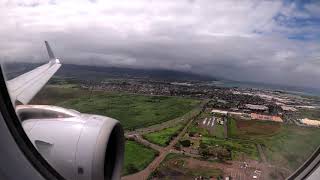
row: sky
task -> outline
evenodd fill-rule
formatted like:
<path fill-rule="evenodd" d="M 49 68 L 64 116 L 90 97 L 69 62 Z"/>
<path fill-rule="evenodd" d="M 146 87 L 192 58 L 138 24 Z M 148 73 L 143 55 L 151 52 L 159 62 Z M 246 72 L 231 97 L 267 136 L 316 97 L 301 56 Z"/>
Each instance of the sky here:
<path fill-rule="evenodd" d="M 60 58 L 63 63 L 140 68 L 158 68 L 191 72 L 238 81 L 248 81 L 308 87 L 320 88 L 320 1 L 314 0 L 297 1 L 293 0 L 268 0 L 264 1 L 248 0 L 159 0 L 94 0 L 90 1 L 78 0 L 0 0 L 0 62 L 45 62 L 48 58 L 43 41 L 48 40 L 56 56 Z"/>

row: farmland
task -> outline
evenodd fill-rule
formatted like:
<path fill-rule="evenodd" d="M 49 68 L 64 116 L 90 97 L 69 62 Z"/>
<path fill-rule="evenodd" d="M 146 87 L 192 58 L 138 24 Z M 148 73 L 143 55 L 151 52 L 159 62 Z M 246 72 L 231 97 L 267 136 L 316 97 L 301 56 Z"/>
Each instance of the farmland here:
<path fill-rule="evenodd" d="M 262 121 L 254 120 L 247 121 L 245 120 L 236 120 L 232 118 L 230 118 L 228 122 L 228 136 L 229 138 L 250 139 L 256 139 L 259 137 L 266 137 L 271 136 L 281 131 L 282 124 L 275 122 Z"/>

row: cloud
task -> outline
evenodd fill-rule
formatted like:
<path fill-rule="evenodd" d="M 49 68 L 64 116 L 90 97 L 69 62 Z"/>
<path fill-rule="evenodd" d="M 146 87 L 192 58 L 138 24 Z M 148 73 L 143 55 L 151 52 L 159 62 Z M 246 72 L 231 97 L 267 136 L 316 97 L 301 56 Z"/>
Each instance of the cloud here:
<path fill-rule="evenodd" d="M 215 1 L 205 0 L 183 1 L 173 1 L 165 0 L 161 1 L 141 0 L 119 1 L 84 1 L 80 0 L 58 1 L 42 1 L 38 0 L 18 1 L 1 1 L 0 2 L 0 20 L 2 24 L 0 28 L 0 59 L 8 61 L 26 61 L 33 62 L 44 61 L 47 57 L 43 44 L 43 40 L 49 40 L 56 54 L 66 63 L 103 65 L 108 66 L 116 66 L 171 69 L 189 71 L 214 76 L 221 76 L 229 79 L 316 87 L 320 88 L 319 67 L 320 38 L 319 25 L 318 3 L 300 4 L 295 2 L 265 1 L 248 0 L 244 1 Z"/>

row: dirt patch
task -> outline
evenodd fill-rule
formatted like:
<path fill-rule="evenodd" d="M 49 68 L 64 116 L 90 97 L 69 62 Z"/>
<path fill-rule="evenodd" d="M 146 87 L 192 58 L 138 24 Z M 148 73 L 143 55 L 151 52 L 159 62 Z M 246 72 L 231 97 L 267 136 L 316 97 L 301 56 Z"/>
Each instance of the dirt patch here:
<path fill-rule="evenodd" d="M 246 135 L 272 135 L 276 133 L 281 129 L 281 125 L 280 123 L 270 122 L 263 122 L 255 120 L 236 120 L 236 126 L 238 130 L 238 133 Z"/>
<path fill-rule="evenodd" d="M 218 168 L 212 167 L 213 166 L 210 167 L 205 164 L 200 164 L 202 163 L 195 164 L 191 162 L 196 159 L 186 157 L 182 155 L 173 155 L 171 154 L 159 167 L 154 173 L 152 178 L 151 179 L 184 179 L 194 179 L 201 176 L 203 177 L 212 178 L 223 177 L 223 170 Z"/>
<path fill-rule="evenodd" d="M 194 179 L 200 176 L 209 178 L 225 177 L 229 176 L 233 179 L 237 179 L 241 180 L 252 179 L 254 175 L 258 176 L 258 179 L 269 179 L 271 178 L 282 179 L 288 176 L 288 174 L 280 169 L 275 168 L 266 163 L 262 163 L 254 160 L 247 159 L 243 161 L 231 161 L 223 163 L 206 161 L 198 159 L 187 157 L 180 155 L 171 155 L 171 157 L 162 162 L 158 169 L 156 170 L 151 179 L 187 179 Z"/>

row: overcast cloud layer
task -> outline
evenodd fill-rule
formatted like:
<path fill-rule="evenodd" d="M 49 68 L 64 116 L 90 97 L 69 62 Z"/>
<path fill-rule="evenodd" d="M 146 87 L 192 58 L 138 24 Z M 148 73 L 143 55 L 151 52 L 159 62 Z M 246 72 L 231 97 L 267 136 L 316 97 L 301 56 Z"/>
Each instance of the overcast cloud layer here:
<path fill-rule="evenodd" d="M 5 61 L 16 61 L 43 62 L 48 58 L 42 41 L 48 40 L 57 55 L 66 63 L 97 65 L 171 69 L 188 71 L 235 80 L 254 81 L 270 83 L 279 83 L 320 88 L 320 5 L 319 1 L 304 3 L 297 1 L 259 1 L 195 0 L 179 1 L 167 0 L 151 1 L 143 0 L 83 1 L 79 0 L 49 1 L 43 0 L 7 1 L 0 0 L 0 60 Z"/>

